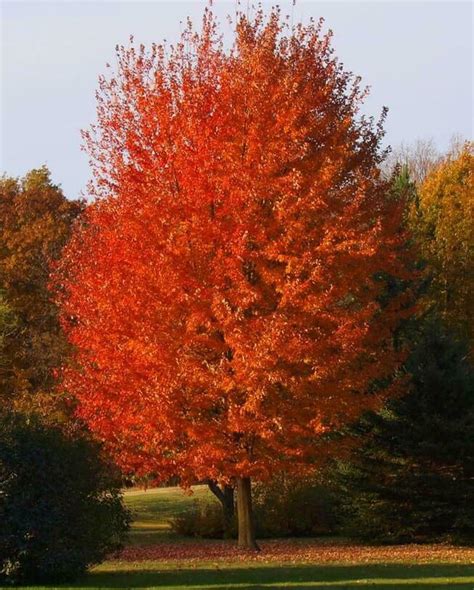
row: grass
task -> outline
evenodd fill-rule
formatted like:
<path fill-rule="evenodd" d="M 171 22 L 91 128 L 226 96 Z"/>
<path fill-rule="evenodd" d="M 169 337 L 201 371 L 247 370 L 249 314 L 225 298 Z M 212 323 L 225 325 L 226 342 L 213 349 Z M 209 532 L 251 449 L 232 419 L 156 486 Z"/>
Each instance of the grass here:
<path fill-rule="evenodd" d="M 323 589 L 332 590 L 355 590 L 362 587 L 369 587 L 373 590 L 449 590 L 472 590 L 474 586 L 474 572 L 468 573 L 465 567 L 457 565 L 416 565 L 406 564 L 390 565 L 378 564 L 355 566 L 336 565 L 326 566 L 302 565 L 260 566 L 245 566 L 237 567 L 231 564 L 224 564 L 218 569 L 207 566 L 176 568 L 176 564 L 161 565 L 143 564 L 134 568 L 124 568 L 114 563 L 112 572 L 105 569 L 97 569 L 76 585 L 56 586 L 62 588 L 102 589 L 107 588 L 135 588 L 169 590 L 229 590 L 286 589 L 297 590 Z M 35 587 L 36 590 L 48 587 Z"/>
<path fill-rule="evenodd" d="M 187 541 L 178 537 L 171 531 L 170 522 L 172 518 L 180 515 L 192 506 L 196 500 L 206 500 L 210 502 L 217 502 L 206 485 L 192 487 L 192 493 L 183 493 L 182 489 L 177 487 L 163 488 L 155 488 L 147 491 L 139 490 L 129 491 L 125 494 L 126 502 L 133 515 L 133 525 L 129 535 L 129 541 L 131 545 L 146 545 L 158 542 L 165 539 L 171 541 L 175 539 L 180 542 Z"/>
<path fill-rule="evenodd" d="M 290 548 L 290 554 L 278 561 L 263 554 L 258 560 L 245 558 L 214 558 L 152 559 L 132 561 L 121 559 L 110 560 L 92 570 L 81 580 L 74 584 L 53 586 L 58 588 L 103 589 L 107 588 L 161 590 L 261 590 L 265 589 L 312 590 L 354 590 L 367 587 L 373 590 L 474 590 L 474 551 L 450 550 L 445 554 L 418 547 L 404 556 L 392 559 L 385 558 L 370 557 L 370 563 L 357 562 L 360 548 L 341 546 L 340 559 L 325 563 L 317 559 L 303 558 L 297 551 L 291 560 L 291 548 L 304 548 L 315 541 L 291 540 L 284 545 Z M 130 550 L 147 553 L 156 543 L 177 548 L 196 543 L 203 549 L 207 542 L 179 538 L 170 530 L 169 519 L 180 514 L 198 498 L 215 501 L 205 486 L 198 486 L 191 497 L 177 488 L 127 492 L 125 500 L 136 518 L 130 535 Z M 33 590 L 51 589 L 52 586 L 35 586 Z"/>

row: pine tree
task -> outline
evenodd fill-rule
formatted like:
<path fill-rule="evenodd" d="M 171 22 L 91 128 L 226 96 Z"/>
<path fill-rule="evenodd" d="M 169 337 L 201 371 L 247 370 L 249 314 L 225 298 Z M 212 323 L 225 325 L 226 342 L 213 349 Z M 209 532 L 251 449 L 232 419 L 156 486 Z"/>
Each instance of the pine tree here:
<path fill-rule="evenodd" d="M 467 347 L 461 343 L 434 316 L 420 320 L 413 336 L 416 344 L 404 368 L 412 375 L 411 390 L 406 396 L 388 403 L 382 412 L 367 415 L 354 430 L 354 434 L 362 444 L 354 452 L 349 462 L 339 464 L 335 477 L 337 486 L 342 495 L 344 527 L 354 535 L 386 542 L 424 541 L 445 539 L 465 540 L 474 538 L 474 383 L 474 371 L 467 358 Z"/>

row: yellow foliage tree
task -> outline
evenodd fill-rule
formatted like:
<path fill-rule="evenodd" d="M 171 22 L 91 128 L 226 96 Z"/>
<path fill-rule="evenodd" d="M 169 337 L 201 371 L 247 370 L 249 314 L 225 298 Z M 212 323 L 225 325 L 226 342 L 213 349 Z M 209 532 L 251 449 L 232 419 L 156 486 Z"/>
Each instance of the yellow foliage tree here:
<path fill-rule="evenodd" d="M 427 269 L 432 278 L 427 297 L 427 305 L 438 310 L 449 324 L 461 335 L 469 339 L 472 351 L 474 338 L 474 155 L 472 143 L 466 143 L 461 149 L 448 155 L 426 178 L 420 187 L 412 218 L 419 241 L 422 254 L 427 263 Z"/>

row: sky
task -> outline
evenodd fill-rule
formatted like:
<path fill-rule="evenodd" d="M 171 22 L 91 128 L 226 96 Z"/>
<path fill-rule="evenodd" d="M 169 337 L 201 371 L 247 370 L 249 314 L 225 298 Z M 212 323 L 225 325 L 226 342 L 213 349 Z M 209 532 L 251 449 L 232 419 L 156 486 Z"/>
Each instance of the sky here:
<path fill-rule="evenodd" d="M 30 169 L 46 164 L 51 171 L 53 181 L 61 185 L 67 197 L 74 198 L 86 193 L 86 184 L 90 174 L 87 157 L 81 150 L 80 130 L 88 127 L 95 120 L 95 93 L 99 74 L 106 73 L 105 62 L 114 63 L 115 44 L 127 44 L 131 33 L 137 42 L 147 44 L 165 39 L 171 44 L 176 39 L 187 16 L 198 24 L 206 1 L 122 1 L 112 0 L 71 2 L 67 0 L 53 2 L 12 0 L 1 0 L 0 173 L 21 177 Z M 333 29 L 335 53 L 347 69 L 362 77 L 363 83 L 372 88 L 363 110 L 377 117 L 384 105 L 389 107 L 385 143 L 396 147 L 402 142 L 409 144 L 418 139 L 433 139 L 440 150 L 446 150 L 454 133 L 471 140 L 473 120 L 473 3 L 436 0 L 425 1 L 355 0 L 308 1 L 297 0 L 295 8 L 287 1 L 277 2 L 285 13 L 293 13 L 293 21 L 324 17 L 327 28 Z M 225 14 L 235 13 L 236 1 L 214 0 L 214 11 L 225 24 Z M 241 0 L 241 9 L 251 11 L 251 1 Z M 266 9 L 274 3 L 262 2 Z"/>

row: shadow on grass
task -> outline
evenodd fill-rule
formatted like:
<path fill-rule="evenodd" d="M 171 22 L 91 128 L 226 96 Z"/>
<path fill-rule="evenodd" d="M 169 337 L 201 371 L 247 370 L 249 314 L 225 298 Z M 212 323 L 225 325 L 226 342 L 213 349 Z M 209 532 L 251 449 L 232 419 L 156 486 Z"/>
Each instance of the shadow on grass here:
<path fill-rule="evenodd" d="M 474 590 L 474 566 L 449 564 L 442 565 L 374 564 L 353 566 L 334 565 L 256 566 L 236 568 L 229 567 L 201 568 L 197 569 L 185 568 L 168 569 L 136 570 L 131 569 L 114 572 L 92 572 L 83 579 L 74 585 L 62 587 L 77 588 L 198 588 L 202 590 L 247 589 L 256 590 L 266 588 L 279 589 L 312 589 L 351 590 L 366 586 L 374 590 L 432 590 Z"/>

